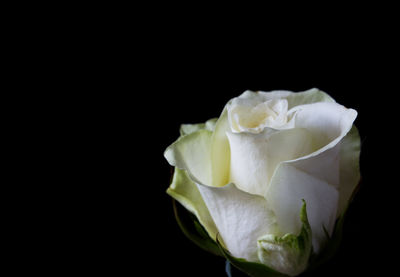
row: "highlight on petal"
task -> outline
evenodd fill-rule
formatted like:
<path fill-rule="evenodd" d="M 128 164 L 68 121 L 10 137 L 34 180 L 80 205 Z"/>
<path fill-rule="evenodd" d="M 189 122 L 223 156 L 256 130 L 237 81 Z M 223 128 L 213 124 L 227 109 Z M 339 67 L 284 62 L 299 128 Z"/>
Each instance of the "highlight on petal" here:
<path fill-rule="evenodd" d="M 223 187 L 213 187 L 197 184 L 197 186 L 212 217 L 218 229 L 223 242 L 232 255 L 238 258 L 243 258 L 249 261 L 255 262 L 259 262 L 257 252 L 257 239 L 263 235 L 277 232 L 277 228 L 274 214 L 269 207 L 265 198 L 257 195 L 253 195 L 237 189 L 235 185 L 231 183 Z"/>

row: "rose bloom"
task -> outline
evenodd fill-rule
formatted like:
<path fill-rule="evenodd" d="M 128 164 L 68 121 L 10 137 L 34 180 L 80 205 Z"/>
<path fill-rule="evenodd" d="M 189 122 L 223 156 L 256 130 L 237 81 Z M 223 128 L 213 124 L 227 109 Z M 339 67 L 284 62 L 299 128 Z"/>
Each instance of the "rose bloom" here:
<path fill-rule="evenodd" d="M 266 269 L 294 277 L 307 269 L 311 255 L 320 253 L 329 245 L 337 220 L 343 217 L 353 192 L 360 179 L 359 169 L 360 139 L 356 128 L 353 123 L 357 115 L 356 111 L 342 106 L 327 94 L 315 88 L 299 93 L 284 91 L 260 92 L 247 91 L 227 103 L 220 117 L 201 124 L 185 124 L 181 126 L 181 136 L 165 150 L 165 157 L 175 169 L 173 180 L 167 192 L 196 217 L 211 239 L 220 245 L 230 262 L 241 261 L 262 264 Z"/>

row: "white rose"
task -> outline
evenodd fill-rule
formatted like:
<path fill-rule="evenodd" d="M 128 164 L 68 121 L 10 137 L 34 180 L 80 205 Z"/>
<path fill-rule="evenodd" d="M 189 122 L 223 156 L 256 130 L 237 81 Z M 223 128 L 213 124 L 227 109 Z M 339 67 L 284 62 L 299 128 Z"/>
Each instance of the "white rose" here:
<path fill-rule="evenodd" d="M 244 259 L 249 262 L 259 263 L 281 273 L 292 276 L 298 275 L 306 269 L 311 253 L 319 254 L 324 248 L 335 227 L 335 222 L 345 211 L 351 196 L 360 179 L 358 164 L 360 149 L 360 141 L 357 129 L 352 125 L 358 113 L 339 104 L 327 94 L 316 88 L 300 93 L 285 91 L 259 92 L 246 91 L 240 96 L 229 101 L 218 120 L 212 119 L 203 124 L 182 125 L 180 138 L 165 150 L 165 156 L 169 163 L 176 167 L 173 181 L 167 192 L 187 209 L 194 214 L 212 239 L 221 243 L 233 257 Z"/>

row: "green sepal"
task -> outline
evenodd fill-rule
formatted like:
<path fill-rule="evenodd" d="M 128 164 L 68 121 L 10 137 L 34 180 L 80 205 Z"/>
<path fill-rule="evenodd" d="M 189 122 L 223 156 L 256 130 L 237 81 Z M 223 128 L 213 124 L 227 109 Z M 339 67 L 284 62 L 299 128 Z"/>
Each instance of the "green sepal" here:
<path fill-rule="evenodd" d="M 235 267 L 240 270 L 252 277 L 288 277 L 288 275 L 283 274 L 276 271 L 260 263 L 250 262 L 246 260 L 241 258 L 237 258 L 232 256 L 227 249 L 226 250 L 220 241 L 217 235 L 217 242 L 220 250 L 223 254 L 226 259 Z"/>
<path fill-rule="evenodd" d="M 188 238 L 198 246 L 203 249 L 215 255 L 223 257 L 224 256 L 221 252 L 216 242 L 209 236 L 207 232 L 197 219 L 196 216 L 188 211 L 183 207 L 174 199 L 172 201 L 174 213 L 177 222 L 182 231 L 185 235 Z"/>

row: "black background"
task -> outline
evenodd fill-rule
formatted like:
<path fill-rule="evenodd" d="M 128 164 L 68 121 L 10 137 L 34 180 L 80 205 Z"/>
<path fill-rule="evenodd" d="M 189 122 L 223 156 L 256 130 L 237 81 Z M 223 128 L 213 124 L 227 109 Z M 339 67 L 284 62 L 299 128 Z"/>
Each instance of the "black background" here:
<path fill-rule="evenodd" d="M 214 7 L 198 7 L 181 12 L 182 6 L 165 3 L 168 9 L 151 3 L 149 9 L 117 7 L 114 11 L 109 7 L 71 7 L 73 11 L 60 18 L 61 24 L 45 17 L 40 26 L 23 22 L 23 28 L 30 36 L 14 32 L 23 39 L 15 53 L 6 53 L 7 58 L 21 57 L 12 64 L 29 76 L 15 74 L 17 103 L 26 102 L 28 112 L 21 121 L 31 123 L 32 130 L 24 131 L 15 149 L 26 145 L 34 154 L 15 156 L 33 168 L 34 174 L 21 169 L 16 175 L 27 175 L 27 194 L 34 190 L 39 197 L 27 195 L 33 201 L 23 208 L 22 214 L 32 214 L 30 222 L 15 216 L 15 221 L 24 223 L 11 243 L 23 242 L 13 250 L 23 254 L 31 263 L 17 262 L 15 269 L 50 271 L 52 276 L 64 273 L 98 273 L 113 276 L 224 276 L 225 261 L 199 249 L 184 236 L 174 219 L 171 198 L 166 194 L 172 171 L 162 153 L 178 136 L 181 123 L 198 123 L 219 116 L 227 101 L 248 89 L 267 91 L 277 89 L 301 91 L 316 87 L 330 94 L 341 104 L 358 110 L 356 123 L 362 139 L 361 162 L 362 183 L 346 218 L 342 246 L 334 259 L 309 276 L 390 276 L 391 270 L 399 266 L 392 251 L 398 251 L 397 176 L 398 141 L 397 106 L 399 92 L 398 77 L 398 48 L 394 41 L 399 31 L 392 30 L 396 16 L 374 7 L 329 5 L 315 13 L 311 8 L 304 13 L 287 4 L 279 11 L 263 8 L 246 11 L 240 6 L 236 13 Z M 58 10 L 47 14 L 59 18 Z M 42 181 L 50 184 L 44 188 L 40 187 Z M 17 123 L 16 130 L 26 129 Z M 42 16 L 33 13 L 35 21 Z M 10 116 L 19 114 L 16 108 Z M 46 160 L 43 166 L 38 157 Z"/>
<path fill-rule="evenodd" d="M 346 218 L 342 245 L 334 259 L 317 270 L 304 276 L 366 276 L 380 274 L 390 274 L 396 234 L 395 222 L 398 217 L 393 212 L 396 206 L 394 189 L 395 183 L 390 174 L 395 163 L 390 162 L 396 141 L 392 123 L 395 99 L 398 94 L 394 57 L 388 50 L 392 45 L 384 33 L 355 25 L 344 35 L 334 28 L 317 30 L 308 36 L 291 25 L 274 38 L 266 29 L 254 34 L 237 35 L 233 27 L 229 33 L 219 29 L 210 35 L 204 33 L 202 27 L 182 28 L 183 22 L 160 24 L 141 32 L 140 38 L 132 43 L 122 39 L 107 58 L 112 62 L 101 64 L 104 59 L 98 59 L 99 69 L 108 69 L 93 80 L 104 93 L 93 98 L 102 100 L 97 108 L 102 117 L 100 124 L 102 143 L 95 151 L 95 157 L 104 162 L 94 173 L 101 185 L 93 190 L 100 193 L 93 210 L 100 228 L 87 236 L 92 239 L 93 250 L 100 257 L 91 267 L 113 273 L 150 276 L 157 275 L 190 276 L 224 276 L 225 261 L 198 248 L 183 235 L 174 218 L 171 199 L 166 193 L 171 178 L 172 170 L 162 153 L 179 135 L 179 126 L 183 123 L 200 123 L 219 115 L 227 101 L 248 89 L 268 91 L 278 89 L 301 91 L 316 87 L 330 94 L 338 103 L 357 110 L 358 116 L 355 123 L 360 132 L 362 147 L 360 160 L 362 180 L 360 189 L 349 209 Z"/>

